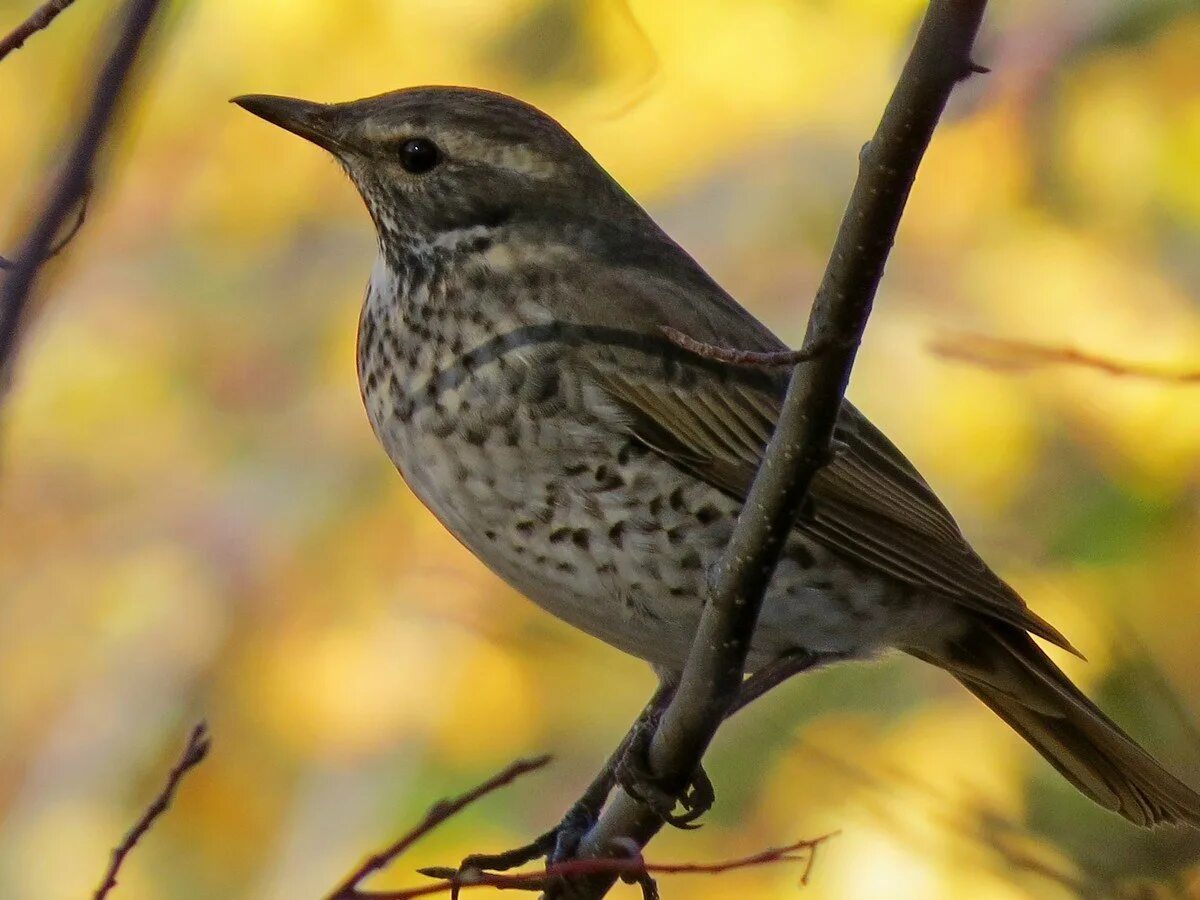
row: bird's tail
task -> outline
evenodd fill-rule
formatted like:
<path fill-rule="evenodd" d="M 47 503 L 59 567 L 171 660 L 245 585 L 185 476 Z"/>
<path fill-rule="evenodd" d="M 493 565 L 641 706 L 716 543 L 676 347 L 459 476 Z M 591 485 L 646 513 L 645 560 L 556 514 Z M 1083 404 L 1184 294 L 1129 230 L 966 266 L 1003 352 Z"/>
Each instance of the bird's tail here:
<path fill-rule="evenodd" d="M 1046 758 L 1065 778 L 1098 804 L 1145 828 L 1163 824 L 1200 826 L 1200 795 L 1168 772 L 1073 685 L 1066 676 L 1023 630 L 1007 624 L 977 619 L 958 640 L 942 643 L 935 649 L 905 647 L 909 653 L 948 671 Z"/>

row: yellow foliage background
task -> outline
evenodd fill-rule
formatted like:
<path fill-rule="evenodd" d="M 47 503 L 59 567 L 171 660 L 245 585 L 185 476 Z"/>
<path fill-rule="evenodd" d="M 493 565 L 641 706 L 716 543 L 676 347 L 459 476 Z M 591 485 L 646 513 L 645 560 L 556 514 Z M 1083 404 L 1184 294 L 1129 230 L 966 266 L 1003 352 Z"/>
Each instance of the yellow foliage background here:
<path fill-rule="evenodd" d="M 553 751 L 556 765 L 473 808 L 418 847 L 376 885 L 413 884 L 412 868 L 513 845 L 557 822 L 653 687 L 647 668 L 554 621 L 500 584 L 422 510 L 376 447 L 359 404 L 352 357 L 357 310 L 375 246 L 355 191 L 322 153 L 225 103 L 234 94 L 266 91 L 336 101 L 421 83 L 463 83 L 516 93 L 556 115 L 726 287 L 783 336 L 796 343 L 864 142 L 874 128 L 924 5 L 916 0 L 341 0 L 175 3 L 78 239 L 50 269 L 5 419 L 0 505 L 0 897 L 82 898 L 98 880 L 109 850 L 154 790 L 194 719 L 208 718 L 216 747 L 124 871 L 117 898 L 317 897 L 363 856 L 415 822 L 434 798 L 464 789 L 517 756 Z M 1125 726 L 1195 785 L 1200 777 L 1200 387 L 1058 367 L 1003 373 L 937 357 L 928 343 L 947 332 L 970 331 L 1066 346 L 1177 372 L 1200 365 L 1200 12 L 1187 0 L 1046 4 L 994 3 L 977 56 L 996 71 L 961 85 L 920 174 L 850 391 L 925 472 L 987 558 L 1091 658 L 1068 669 Z M 702 831 L 657 839 L 651 859 L 713 861 L 835 829 L 802 896 L 816 898 L 1053 898 L 1196 889 L 1200 839 L 1184 832 L 1140 833 L 1082 799 L 965 692 L 915 660 L 892 659 L 823 672 L 783 688 L 724 730 L 710 759 L 720 798 Z M 0 231 L 15 243 L 82 104 L 111 2 L 81 2 L 0 66 L 0 172 L 7 187 Z M 665 882 L 668 897 L 798 897 L 796 867 Z M 33 3 L 0 0 L 0 30 L 26 16 Z"/>

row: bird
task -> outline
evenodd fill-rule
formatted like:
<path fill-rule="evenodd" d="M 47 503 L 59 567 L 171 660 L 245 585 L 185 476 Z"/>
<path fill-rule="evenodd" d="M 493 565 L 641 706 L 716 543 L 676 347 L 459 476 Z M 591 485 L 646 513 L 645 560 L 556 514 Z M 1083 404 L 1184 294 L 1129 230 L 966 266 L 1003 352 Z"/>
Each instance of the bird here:
<path fill-rule="evenodd" d="M 326 103 L 262 94 L 238 96 L 234 104 L 331 152 L 356 186 L 373 222 L 379 243 L 359 321 L 356 360 L 362 401 L 379 442 L 415 494 L 458 540 L 511 587 L 565 622 L 652 665 L 664 686 L 679 678 L 710 583 L 779 415 L 790 371 L 726 359 L 695 347 L 727 348 L 748 357 L 780 355 L 787 346 L 708 275 L 555 119 L 519 99 L 474 88 L 424 85 L 348 102 Z M 1078 652 L 984 562 L 921 474 L 888 438 L 846 399 L 835 426 L 835 452 L 816 476 L 768 588 L 746 660 L 751 673 L 796 657 L 818 664 L 870 659 L 895 649 L 946 671 L 1002 719 L 1083 794 L 1138 826 L 1200 825 L 1200 794 L 1170 773 L 1076 687 L 1036 641 Z"/>

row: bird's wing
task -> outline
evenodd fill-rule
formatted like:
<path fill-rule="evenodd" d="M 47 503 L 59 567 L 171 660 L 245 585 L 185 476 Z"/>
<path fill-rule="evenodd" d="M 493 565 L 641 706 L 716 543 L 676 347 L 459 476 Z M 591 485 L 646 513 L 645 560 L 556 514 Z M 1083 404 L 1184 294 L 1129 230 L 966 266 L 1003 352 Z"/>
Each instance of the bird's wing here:
<path fill-rule="evenodd" d="M 1018 595 L 987 567 L 966 541 L 952 517 L 914 467 L 888 439 L 847 401 L 843 403 L 835 435 L 840 445 L 831 462 L 817 473 L 797 526 L 811 537 L 840 554 L 907 584 L 939 594 L 996 619 L 1015 625 L 1072 652 L 1076 652 L 1060 633 L 1030 610 Z M 636 354 L 592 349 L 583 355 L 596 385 L 620 410 L 622 427 L 663 457 L 735 498 L 745 499 L 780 411 L 787 376 L 704 359 L 660 345 Z M 740 349 L 779 350 L 784 345 L 723 292 L 664 302 L 663 291 L 674 289 L 639 277 L 635 302 L 611 306 L 602 324 L 613 328 L 617 323 L 646 336 L 665 324 L 700 340 Z"/>

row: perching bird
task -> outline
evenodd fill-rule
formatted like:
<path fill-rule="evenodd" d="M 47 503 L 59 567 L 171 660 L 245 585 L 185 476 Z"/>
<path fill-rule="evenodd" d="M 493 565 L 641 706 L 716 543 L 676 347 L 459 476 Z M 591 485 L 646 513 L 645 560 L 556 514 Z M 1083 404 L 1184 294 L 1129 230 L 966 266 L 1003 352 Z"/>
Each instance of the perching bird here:
<path fill-rule="evenodd" d="M 616 647 L 650 662 L 665 682 L 678 677 L 700 616 L 709 572 L 719 560 L 780 410 L 787 372 L 739 365 L 691 352 L 665 336 L 664 327 L 709 345 L 770 353 L 786 347 L 705 273 L 556 121 L 527 104 L 500 94 L 461 88 L 423 86 L 338 105 L 259 95 L 236 98 L 245 109 L 332 152 L 357 186 L 375 223 L 380 246 L 360 320 L 357 361 L 363 400 L 376 435 L 412 489 L 454 535 L 502 578 L 543 608 Z M 1085 795 L 1138 825 L 1200 824 L 1200 795 L 1171 775 L 1079 691 L 1030 637 L 1073 649 L 978 557 L 921 475 L 886 437 L 847 401 L 835 432 L 840 450 L 818 474 L 762 607 L 748 661 L 751 672 L 794 653 L 816 662 L 870 658 L 894 647 L 947 671 L 1001 717 Z"/>

